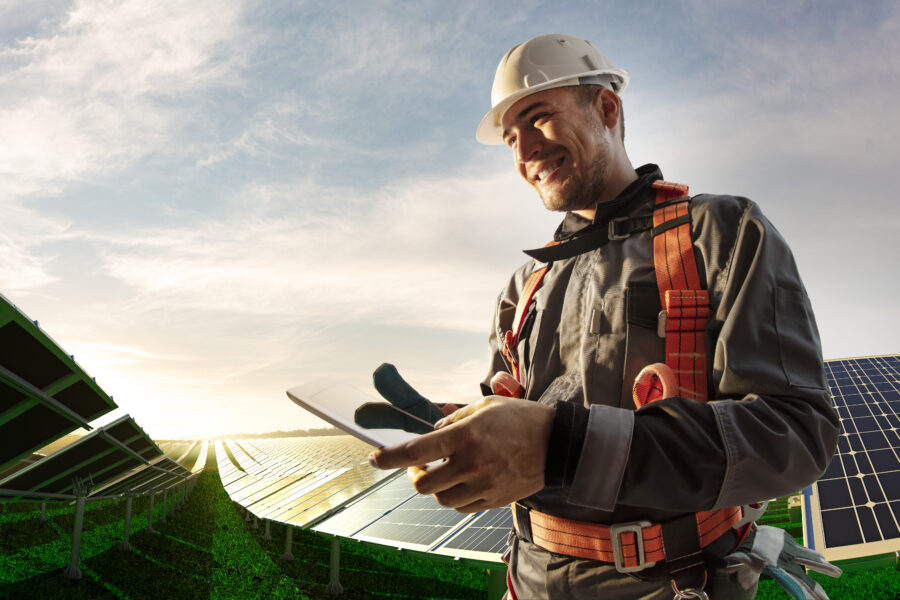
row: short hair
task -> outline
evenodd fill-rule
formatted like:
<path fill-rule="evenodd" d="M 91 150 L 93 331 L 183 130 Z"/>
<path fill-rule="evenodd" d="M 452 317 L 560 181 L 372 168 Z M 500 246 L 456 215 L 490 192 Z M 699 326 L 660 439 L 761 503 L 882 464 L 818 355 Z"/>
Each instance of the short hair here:
<path fill-rule="evenodd" d="M 584 109 L 589 108 L 597 94 L 603 89 L 609 89 L 604 86 L 596 84 L 585 84 L 581 85 L 573 86 L 573 93 L 578 104 Z M 621 128 L 620 133 L 621 139 L 624 140 L 625 125 L 624 112 L 620 103 L 620 116 L 619 120 Z"/>

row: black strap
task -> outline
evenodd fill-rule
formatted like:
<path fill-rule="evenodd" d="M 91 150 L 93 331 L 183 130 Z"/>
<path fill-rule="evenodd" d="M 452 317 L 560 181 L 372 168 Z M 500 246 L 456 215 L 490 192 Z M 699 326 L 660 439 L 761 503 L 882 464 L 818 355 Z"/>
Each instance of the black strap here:
<path fill-rule="evenodd" d="M 654 209 L 658 209 L 673 205 L 679 204 L 692 201 L 690 196 L 682 196 L 682 197 L 660 203 L 654 205 Z"/>
<path fill-rule="evenodd" d="M 530 543 L 533 543 L 530 520 L 529 509 L 518 502 L 512 503 L 515 516 L 516 531 L 520 539 Z"/>
<path fill-rule="evenodd" d="M 634 233 L 651 229 L 652 225 L 652 216 L 641 216 L 628 219 L 618 219 L 611 221 L 609 226 L 603 227 L 591 225 L 584 232 L 556 245 L 523 251 L 529 256 L 540 262 L 551 262 L 571 258 L 601 247 L 609 242 L 610 225 L 613 229 L 613 235 L 626 237 Z"/>
<path fill-rule="evenodd" d="M 697 519 L 696 514 L 690 514 L 661 523 L 664 548 L 665 548 L 667 571 L 673 575 L 677 573 L 695 568 L 704 564 L 697 527 Z"/>
<path fill-rule="evenodd" d="M 651 233 L 654 237 L 668 230 L 679 226 L 691 222 L 691 215 L 687 214 L 664 222 L 660 225 L 652 229 Z"/>

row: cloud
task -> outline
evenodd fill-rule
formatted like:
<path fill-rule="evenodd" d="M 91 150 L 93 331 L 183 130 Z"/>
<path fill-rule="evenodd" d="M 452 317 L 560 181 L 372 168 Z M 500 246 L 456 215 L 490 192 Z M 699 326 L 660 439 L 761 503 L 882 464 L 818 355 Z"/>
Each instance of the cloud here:
<path fill-rule="evenodd" d="M 84 0 L 73 4 L 56 28 L 0 48 L 0 129 L 8 136 L 0 148 L 0 202 L 36 193 L 58 193 L 62 185 L 120 169 L 139 157 L 166 146 L 188 113 L 182 101 L 196 91 L 230 82 L 236 58 L 225 44 L 238 33 L 239 3 L 215 1 L 169 2 L 140 1 L 110 2 Z"/>
<path fill-rule="evenodd" d="M 544 217 L 536 196 L 513 183 L 513 173 L 476 179 L 452 178 L 406 181 L 369 193 L 299 186 L 253 184 L 237 193 L 229 215 L 172 228 L 140 229 L 119 234 L 72 232 L 67 238 L 97 244 L 107 274 L 133 289 L 145 311 L 164 306 L 171 310 L 199 310 L 308 319 L 348 320 L 482 332 L 495 295 L 513 267 L 526 259 L 517 249 L 537 245 L 552 232 L 544 220 L 539 233 L 535 223 Z M 531 240 L 516 234 L 531 231 Z"/>

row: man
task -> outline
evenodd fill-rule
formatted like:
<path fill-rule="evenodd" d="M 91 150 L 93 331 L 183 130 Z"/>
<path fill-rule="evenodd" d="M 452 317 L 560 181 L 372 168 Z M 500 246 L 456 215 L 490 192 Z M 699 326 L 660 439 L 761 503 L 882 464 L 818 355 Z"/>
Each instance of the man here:
<path fill-rule="evenodd" d="M 498 66 L 492 91 L 492 108 L 476 131 L 479 142 L 510 146 L 517 171 L 537 192 L 548 209 L 567 212 L 549 248 L 528 252 L 550 266 L 545 272 L 531 261 L 516 272 L 499 296 L 491 340 L 492 362 L 487 385 L 507 396 L 521 386 L 521 399 L 490 395 L 443 418 L 435 432 L 405 444 L 375 451 L 370 460 L 380 468 L 409 467 L 409 478 L 419 493 L 433 494 L 441 504 L 467 513 L 512 503 L 517 527 L 508 553 L 510 598 L 668 599 L 674 597 L 753 598 L 756 586 L 735 587 L 735 571 L 722 559 L 751 534 L 736 507 L 795 492 L 816 480 L 827 466 L 836 445 L 838 422 L 826 390 L 818 336 L 809 302 L 787 244 L 752 201 L 730 196 L 682 197 L 682 187 L 659 183 L 663 175 L 654 164 L 634 169 L 625 151 L 621 94 L 629 78 L 584 39 L 556 34 L 536 37 L 511 49 Z M 671 326 L 678 289 L 663 294 L 663 271 L 673 282 L 695 262 L 695 284 L 682 293 L 709 303 L 709 315 L 693 338 Z M 632 388 L 639 371 L 655 363 L 648 382 L 665 386 L 661 399 L 641 405 Z M 658 256 L 657 241 L 679 228 L 683 233 L 676 259 Z M 695 344 L 678 355 L 695 361 L 688 369 L 667 355 L 667 339 Z M 668 223 L 653 216 L 677 205 L 683 212 Z M 536 270 L 543 271 L 535 284 L 528 281 Z"/>

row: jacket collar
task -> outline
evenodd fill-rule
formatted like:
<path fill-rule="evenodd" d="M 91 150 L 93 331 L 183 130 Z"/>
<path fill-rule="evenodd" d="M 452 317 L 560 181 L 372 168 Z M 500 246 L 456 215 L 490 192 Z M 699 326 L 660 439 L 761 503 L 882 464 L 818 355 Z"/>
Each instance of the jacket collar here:
<path fill-rule="evenodd" d="M 595 217 L 592 222 L 572 212 L 568 212 L 554 234 L 554 241 L 564 241 L 592 225 L 602 227 L 606 227 L 609 221 L 617 216 L 626 208 L 637 202 L 643 203 L 646 199 L 645 195 L 654 181 L 663 179 L 660 168 L 654 164 L 646 164 L 635 169 L 639 177 L 629 184 L 615 199 L 598 205 Z"/>

